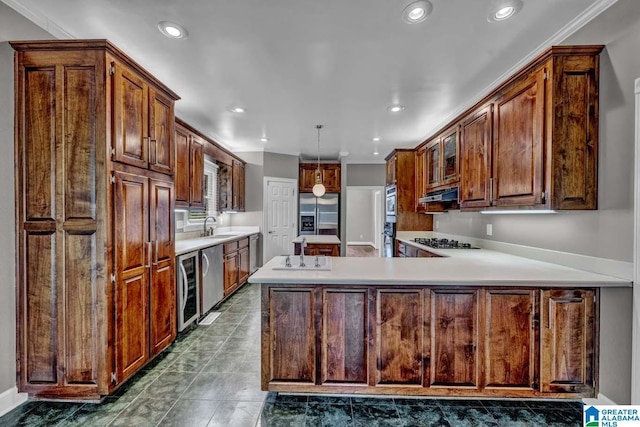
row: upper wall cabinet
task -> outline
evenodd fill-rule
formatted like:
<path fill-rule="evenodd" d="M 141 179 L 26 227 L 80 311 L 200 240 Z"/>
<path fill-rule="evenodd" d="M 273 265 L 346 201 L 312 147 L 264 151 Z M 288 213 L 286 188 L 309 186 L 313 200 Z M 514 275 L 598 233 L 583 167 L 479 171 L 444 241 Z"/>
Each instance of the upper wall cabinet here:
<path fill-rule="evenodd" d="M 426 192 L 437 190 L 438 188 L 452 185 L 459 181 L 459 126 L 455 125 L 445 131 L 438 137 L 427 143 L 426 147 L 425 170 L 426 179 L 425 186 Z"/>
<path fill-rule="evenodd" d="M 316 182 L 316 176 L 319 170 L 321 181 L 325 187 L 327 193 L 337 193 L 341 191 L 341 165 L 338 163 L 321 163 L 318 168 L 318 163 L 299 163 L 299 192 L 311 192 Z"/>
<path fill-rule="evenodd" d="M 176 207 L 184 207 L 189 208 L 202 209 L 204 205 L 204 146 L 205 142 L 199 136 L 189 129 L 180 121 L 176 119 L 175 130 L 175 150 L 176 154 L 175 181 Z"/>
<path fill-rule="evenodd" d="M 238 211 L 245 211 L 245 163 L 237 159 L 233 158 L 229 164 L 218 162 L 219 169 L 218 170 L 218 206 L 221 212 Z"/>
<path fill-rule="evenodd" d="M 462 120 L 461 151 L 461 181 L 460 202 L 462 209 L 486 208 L 580 210 L 597 209 L 598 90 L 600 46 L 560 46 L 551 48 L 482 101 L 481 106 L 468 112 Z"/>
<path fill-rule="evenodd" d="M 109 72 L 113 77 L 113 120 L 114 138 L 112 156 L 114 161 L 171 175 L 174 171 L 174 148 L 173 144 L 174 106 L 174 99 L 155 88 L 139 73 L 114 58 L 110 63 Z"/>

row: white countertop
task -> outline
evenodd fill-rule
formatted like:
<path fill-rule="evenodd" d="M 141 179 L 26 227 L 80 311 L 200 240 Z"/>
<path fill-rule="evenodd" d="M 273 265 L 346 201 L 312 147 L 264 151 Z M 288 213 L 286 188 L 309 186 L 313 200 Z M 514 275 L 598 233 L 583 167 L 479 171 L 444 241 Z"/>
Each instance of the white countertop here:
<path fill-rule="evenodd" d="M 539 261 L 495 251 L 483 249 L 434 249 L 421 246 L 443 256 L 442 258 L 420 258 L 332 257 L 332 271 L 299 271 L 275 270 L 271 268 L 282 263 L 284 257 L 275 257 L 254 273 L 248 280 L 253 283 L 310 284 L 324 284 L 421 285 L 531 286 L 536 287 L 552 286 L 557 287 L 630 287 L 632 283 L 626 280 Z"/>
<path fill-rule="evenodd" d="M 292 243 L 302 243 L 302 239 L 306 237 L 307 244 L 339 244 L 341 243 L 338 237 L 334 235 L 302 235 L 292 240 Z"/>
<path fill-rule="evenodd" d="M 212 236 L 195 238 L 183 240 L 179 240 L 175 242 L 175 256 L 220 244 L 259 233 L 259 227 L 244 227 L 240 230 L 224 231 Z"/>

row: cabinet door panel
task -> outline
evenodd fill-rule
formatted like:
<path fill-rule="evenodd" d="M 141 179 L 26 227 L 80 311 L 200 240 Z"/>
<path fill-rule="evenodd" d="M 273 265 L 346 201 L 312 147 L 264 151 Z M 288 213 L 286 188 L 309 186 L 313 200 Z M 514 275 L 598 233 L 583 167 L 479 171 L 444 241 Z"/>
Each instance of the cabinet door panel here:
<path fill-rule="evenodd" d="M 174 142 L 173 138 L 174 118 L 174 105 L 173 100 L 166 96 L 155 90 L 149 90 L 150 105 L 149 106 L 149 127 L 151 150 L 149 168 L 156 171 L 167 174 L 172 175 L 174 171 Z"/>
<path fill-rule="evenodd" d="M 542 291 L 542 306 L 541 321 L 542 327 L 541 367 L 540 371 L 541 379 L 541 392 L 587 392 L 594 389 L 595 368 L 594 351 L 596 334 L 595 329 L 595 291 L 581 290 L 573 290 L 561 291 Z"/>
<path fill-rule="evenodd" d="M 176 336 L 176 295 L 174 249 L 173 187 L 172 183 L 150 180 L 150 239 L 152 243 L 153 257 L 151 265 L 150 288 L 150 324 L 151 356 L 155 355 L 168 346 Z"/>
<path fill-rule="evenodd" d="M 299 171 L 299 192 L 311 192 L 313 187 L 315 184 L 317 167 L 315 166 L 304 164 L 300 164 Z"/>
<path fill-rule="evenodd" d="M 368 374 L 368 336 L 367 329 L 368 325 L 367 290 L 324 290 L 323 297 L 322 366 L 322 383 L 366 383 Z"/>
<path fill-rule="evenodd" d="M 431 335 L 430 346 L 431 359 L 429 384 L 434 386 L 479 387 L 478 360 L 479 351 L 477 351 L 478 337 L 478 299 L 476 290 L 464 291 L 432 290 L 430 294 L 430 331 Z"/>
<path fill-rule="evenodd" d="M 421 385 L 423 368 L 422 356 L 423 344 L 423 307 L 422 294 L 420 290 L 382 290 L 377 292 L 377 313 L 378 321 L 376 335 L 376 347 L 377 367 L 376 384 L 410 385 Z"/>
<path fill-rule="evenodd" d="M 250 248 L 247 247 L 239 249 L 238 254 L 238 262 L 239 266 L 238 273 L 238 285 L 244 284 L 247 280 L 249 276 L 250 261 L 249 256 L 249 249 Z"/>
<path fill-rule="evenodd" d="M 116 374 L 118 383 L 135 373 L 149 358 L 148 325 L 149 266 L 151 255 L 148 234 L 148 199 L 149 195 L 147 178 L 123 173 L 115 173 L 114 196 L 114 239 L 116 282 L 115 300 L 116 320 L 115 342 L 116 366 Z"/>
<path fill-rule="evenodd" d="M 542 203 L 543 181 L 543 143 L 544 121 L 544 69 L 541 69 L 514 87 L 495 101 L 493 149 L 494 206 L 529 206 Z"/>
<path fill-rule="evenodd" d="M 463 122 L 460 149 L 460 203 L 462 208 L 470 207 L 486 207 L 490 205 L 491 150 L 491 131 L 492 127 L 491 112 L 491 107 L 487 106 L 474 113 Z"/>
<path fill-rule="evenodd" d="M 239 258 L 237 251 L 232 253 L 224 255 L 224 295 L 226 296 L 235 290 L 238 286 L 238 280 Z"/>
<path fill-rule="evenodd" d="M 190 158 L 189 135 L 188 131 L 180 126 L 176 125 L 175 134 L 175 148 L 176 154 L 174 182 L 175 188 L 175 207 L 189 207 L 190 199 Z"/>
<path fill-rule="evenodd" d="M 487 387 L 517 387 L 534 388 L 536 374 L 536 336 L 534 326 L 535 302 L 535 292 L 526 290 L 500 291 L 488 290 L 486 294 L 486 315 L 487 321 L 485 341 L 485 374 Z"/>
<path fill-rule="evenodd" d="M 270 369 L 271 376 L 268 380 L 273 382 L 282 381 L 292 382 L 315 383 L 316 373 L 315 348 L 316 333 L 314 321 L 314 294 L 312 289 L 271 289 L 269 297 L 270 312 L 269 337 L 268 337 Z"/>
<path fill-rule="evenodd" d="M 113 107 L 114 121 L 114 143 L 115 153 L 113 160 L 119 162 L 147 169 L 149 160 L 148 103 L 148 86 L 142 78 L 126 68 L 116 64 L 114 78 L 114 103 Z"/>
<path fill-rule="evenodd" d="M 418 198 L 419 199 L 426 196 L 427 190 L 427 181 L 426 172 L 427 168 L 426 163 L 427 159 L 426 152 L 426 147 L 422 147 L 416 151 L 415 176 L 415 192 L 416 208 L 416 212 L 420 212 L 424 211 L 426 207 L 418 202 Z"/>
<path fill-rule="evenodd" d="M 190 143 L 190 206 L 194 208 L 204 208 L 204 188 L 203 184 L 204 164 L 204 146 L 202 141 L 198 138 L 192 135 Z"/>

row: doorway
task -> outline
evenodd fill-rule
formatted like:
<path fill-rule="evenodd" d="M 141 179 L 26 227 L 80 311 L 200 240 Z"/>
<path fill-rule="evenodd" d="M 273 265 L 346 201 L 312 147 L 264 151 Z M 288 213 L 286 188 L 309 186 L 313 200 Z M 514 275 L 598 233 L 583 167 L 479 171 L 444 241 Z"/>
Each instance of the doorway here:
<path fill-rule="evenodd" d="M 372 186 L 352 186 L 346 188 L 346 256 L 379 256 L 380 250 L 383 244 L 382 235 L 384 216 L 383 197 L 384 187 Z"/>
<path fill-rule="evenodd" d="M 297 236 L 297 204 L 296 198 L 297 180 L 284 178 L 264 177 L 263 196 L 264 204 L 263 208 L 264 216 L 264 241 L 263 250 L 265 262 L 276 256 L 286 254 L 293 254 L 293 248 L 292 240 Z"/>

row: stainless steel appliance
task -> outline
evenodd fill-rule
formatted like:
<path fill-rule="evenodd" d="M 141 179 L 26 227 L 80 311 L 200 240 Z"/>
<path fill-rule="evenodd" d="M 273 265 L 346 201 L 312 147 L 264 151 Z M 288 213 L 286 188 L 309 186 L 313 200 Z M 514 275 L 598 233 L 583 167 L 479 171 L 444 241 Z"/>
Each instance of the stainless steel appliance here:
<path fill-rule="evenodd" d="M 202 270 L 202 292 L 201 315 L 206 313 L 224 298 L 223 245 L 216 245 L 201 250 Z"/>
<path fill-rule="evenodd" d="M 478 247 L 470 245 L 472 244 L 456 241 L 458 240 L 451 240 L 444 238 L 414 238 L 414 242 L 430 247 L 440 249 L 481 249 Z"/>
<path fill-rule="evenodd" d="M 321 197 L 316 197 L 311 193 L 300 193 L 299 199 L 300 207 L 300 226 L 299 235 L 334 235 L 339 236 L 339 219 L 340 215 L 339 204 L 339 193 L 328 193 Z"/>
<path fill-rule="evenodd" d="M 383 233 L 384 237 L 384 242 L 382 254 L 381 253 L 382 257 L 394 257 L 394 245 L 396 234 L 396 222 L 385 222 L 384 227 Z"/>
<path fill-rule="evenodd" d="M 249 249 L 250 267 L 249 271 L 252 275 L 258 268 L 258 253 L 259 247 L 258 242 L 259 238 L 259 234 L 255 234 L 250 236 Z"/>
<path fill-rule="evenodd" d="M 397 200 L 396 185 L 391 185 L 386 187 L 386 210 L 385 208 L 386 216 L 386 222 L 390 222 L 395 223 L 396 221 L 396 206 Z"/>
<path fill-rule="evenodd" d="M 184 330 L 187 326 L 196 320 L 199 316 L 200 301 L 199 300 L 199 259 L 198 252 L 196 251 L 178 256 L 177 263 L 177 279 L 178 329 L 180 331 Z"/>

